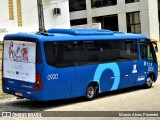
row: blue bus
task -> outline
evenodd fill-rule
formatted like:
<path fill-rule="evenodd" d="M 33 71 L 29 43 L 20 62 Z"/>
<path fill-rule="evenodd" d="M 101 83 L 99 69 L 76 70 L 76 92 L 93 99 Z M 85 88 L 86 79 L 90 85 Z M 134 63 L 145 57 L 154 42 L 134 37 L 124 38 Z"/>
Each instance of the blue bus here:
<path fill-rule="evenodd" d="M 31 34 L 25 33 L 9 34 L 4 37 L 3 46 L 3 75 L 2 82 L 3 92 L 14 95 L 21 98 L 25 98 L 43 101 L 52 100 L 72 98 L 84 96 L 89 100 L 94 99 L 96 95 L 103 92 L 116 90 L 136 86 L 144 86 L 151 89 L 153 82 L 156 82 L 158 75 L 158 67 L 156 55 L 157 47 L 156 43 L 151 42 L 149 38 L 141 34 L 132 34 L 112 31 L 108 30 L 82 29 L 50 29 L 43 33 Z"/>

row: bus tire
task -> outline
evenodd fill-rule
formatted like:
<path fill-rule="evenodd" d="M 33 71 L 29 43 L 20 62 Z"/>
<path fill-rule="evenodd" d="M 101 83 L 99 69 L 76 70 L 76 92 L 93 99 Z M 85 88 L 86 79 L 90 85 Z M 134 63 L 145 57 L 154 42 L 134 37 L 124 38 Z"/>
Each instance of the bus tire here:
<path fill-rule="evenodd" d="M 93 100 L 95 97 L 97 93 L 97 91 L 95 90 L 97 90 L 95 85 L 93 84 L 89 84 L 86 90 L 85 98 L 88 100 Z"/>
<path fill-rule="evenodd" d="M 151 88 L 153 84 L 153 80 L 152 76 L 148 76 L 146 83 L 144 86 L 146 87 L 144 88 Z"/>

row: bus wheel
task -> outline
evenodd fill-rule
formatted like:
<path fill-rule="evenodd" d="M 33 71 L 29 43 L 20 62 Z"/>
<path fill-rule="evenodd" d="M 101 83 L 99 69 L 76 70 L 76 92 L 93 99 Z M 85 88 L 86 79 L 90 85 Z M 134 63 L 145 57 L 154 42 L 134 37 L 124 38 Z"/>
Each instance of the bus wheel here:
<path fill-rule="evenodd" d="M 150 75 L 147 79 L 147 81 L 145 85 L 146 88 L 151 88 L 153 83 L 153 80 L 151 76 Z"/>
<path fill-rule="evenodd" d="M 96 94 L 97 94 L 95 85 L 91 84 L 87 87 L 87 88 L 85 96 L 87 100 L 93 100 L 95 98 Z"/>

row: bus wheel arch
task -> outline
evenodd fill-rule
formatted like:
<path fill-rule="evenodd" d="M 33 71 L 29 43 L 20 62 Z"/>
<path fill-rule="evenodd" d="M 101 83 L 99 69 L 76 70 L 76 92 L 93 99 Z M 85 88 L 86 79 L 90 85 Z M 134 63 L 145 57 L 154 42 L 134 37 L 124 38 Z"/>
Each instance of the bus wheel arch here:
<path fill-rule="evenodd" d="M 147 76 L 150 76 L 152 79 L 154 83 L 156 81 L 155 74 L 155 73 L 151 72 L 153 73 L 151 73 Z"/>
<path fill-rule="evenodd" d="M 93 84 L 96 88 L 96 94 L 100 93 L 99 92 L 99 86 L 98 82 L 92 82 L 89 84 Z"/>
<path fill-rule="evenodd" d="M 90 82 L 87 87 L 86 90 L 85 94 L 85 98 L 88 100 L 93 100 L 99 92 L 99 86 L 98 82 Z"/>
<path fill-rule="evenodd" d="M 149 76 L 148 74 L 146 82 L 144 86 L 146 87 L 144 88 L 151 88 L 153 84 L 154 81 L 155 83 L 155 73 L 149 73 Z"/>

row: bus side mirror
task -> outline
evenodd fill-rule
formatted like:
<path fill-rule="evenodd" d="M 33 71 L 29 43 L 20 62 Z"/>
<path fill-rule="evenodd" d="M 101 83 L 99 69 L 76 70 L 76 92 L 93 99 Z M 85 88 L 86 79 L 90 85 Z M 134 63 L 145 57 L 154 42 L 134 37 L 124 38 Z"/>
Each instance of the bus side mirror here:
<path fill-rule="evenodd" d="M 155 51 L 157 54 L 158 50 L 158 47 L 156 45 L 155 47 Z"/>

